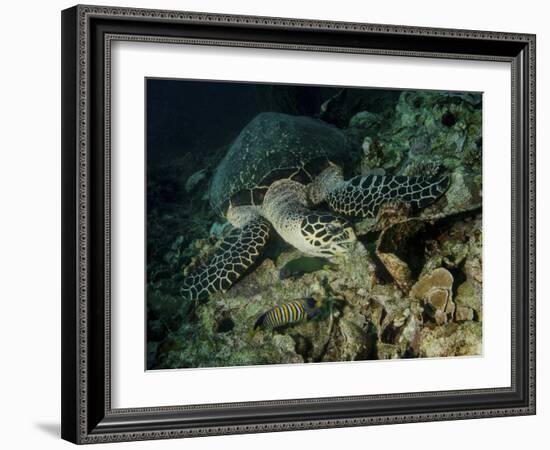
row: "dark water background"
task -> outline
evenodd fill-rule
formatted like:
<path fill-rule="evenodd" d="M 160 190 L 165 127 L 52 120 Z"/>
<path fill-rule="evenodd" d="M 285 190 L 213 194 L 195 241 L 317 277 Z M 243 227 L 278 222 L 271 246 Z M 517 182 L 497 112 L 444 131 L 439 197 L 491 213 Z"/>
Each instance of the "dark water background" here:
<path fill-rule="evenodd" d="M 176 158 L 186 152 L 193 151 L 204 153 L 212 152 L 222 145 L 230 143 L 250 120 L 260 112 L 273 111 L 296 115 L 317 116 L 323 102 L 337 93 L 340 89 L 315 86 L 300 86 L 236 83 L 212 82 L 184 80 L 147 79 L 147 146 L 148 163 L 154 166 L 167 163 L 171 158 Z"/>

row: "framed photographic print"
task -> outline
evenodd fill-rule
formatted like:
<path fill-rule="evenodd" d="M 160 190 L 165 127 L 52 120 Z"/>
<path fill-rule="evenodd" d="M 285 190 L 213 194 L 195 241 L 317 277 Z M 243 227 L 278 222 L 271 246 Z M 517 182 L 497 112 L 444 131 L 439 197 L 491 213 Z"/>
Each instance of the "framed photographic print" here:
<path fill-rule="evenodd" d="M 62 397 L 62 437 L 76 443 L 87 443 L 535 414 L 535 36 L 527 34 L 442 29 L 88 6 L 76 6 L 62 12 L 62 184 L 63 188 Z"/>

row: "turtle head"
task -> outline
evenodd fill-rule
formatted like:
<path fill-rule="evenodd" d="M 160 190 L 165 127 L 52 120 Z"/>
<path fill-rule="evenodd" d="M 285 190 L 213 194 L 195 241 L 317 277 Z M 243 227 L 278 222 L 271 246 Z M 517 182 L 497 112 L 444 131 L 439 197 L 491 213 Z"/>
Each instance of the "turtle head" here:
<path fill-rule="evenodd" d="M 340 217 L 329 214 L 316 213 L 312 213 L 303 218 L 301 225 L 301 233 L 304 242 L 300 249 L 309 254 L 317 256 L 337 256 L 348 252 L 350 244 L 356 241 L 356 237 L 354 231 L 350 223 L 346 220 Z"/>

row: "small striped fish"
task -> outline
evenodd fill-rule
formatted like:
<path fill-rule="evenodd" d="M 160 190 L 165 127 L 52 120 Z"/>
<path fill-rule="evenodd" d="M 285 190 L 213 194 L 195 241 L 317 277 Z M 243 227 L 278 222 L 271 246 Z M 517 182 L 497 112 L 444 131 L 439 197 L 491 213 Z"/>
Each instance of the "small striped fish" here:
<path fill-rule="evenodd" d="M 303 298 L 284 304 L 276 306 L 260 315 L 256 321 L 254 326 L 254 330 L 260 327 L 266 327 L 274 328 L 299 322 L 314 317 L 319 311 L 320 302 L 312 298 Z"/>

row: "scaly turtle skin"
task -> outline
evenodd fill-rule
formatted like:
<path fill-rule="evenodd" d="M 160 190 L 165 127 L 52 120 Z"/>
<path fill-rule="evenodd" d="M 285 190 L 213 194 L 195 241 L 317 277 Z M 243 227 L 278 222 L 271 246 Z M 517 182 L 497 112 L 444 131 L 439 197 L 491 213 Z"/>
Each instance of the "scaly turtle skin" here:
<path fill-rule="evenodd" d="M 268 240 L 270 228 L 269 222 L 260 216 L 247 222 L 242 228 L 234 228 L 224 240 L 207 264 L 201 266 L 184 280 L 183 294 L 188 298 L 196 299 L 211 293 L 227 290 L 257 259 Z"/>
<path fill-rule="evenodd" d="M 291 116 L 277 113 L 261 113 L 242 130 L 215 171 L 210 188 L 210 200 L 212 208 L 222 215 L 235 227 L 207 262 L 184 280 L 181 294 L 191 300 L 226 290 L 240 278 L 257 260 L 269 238 L 271 226 L 287 242 L 307 255 L 329 257 L 345 253 L 356 238 L 351 224 L 345 217 L 375 217 L 382 205 L 389 201 L 400 200 L 409 204 L 414 208 L 423 208 L 438 199 L 450 185 L 448 177 L 431 178 L 392 176 L 358 176 L 345 181 L 342 169 L 335 163 L 346 163 L 352 151 L 344 135 L 339 129 L 312 118 Z M 323 203 L 339 215 L 310 209 Z"/>
<path fill-rule="evenodd" d="M 392 201 L 399 200 L 408 204 L 415 209 L 421 209 L 433 203 L 446 191 L 449 183 L 448 177 L 431 178 L 427 177 L 383 176 L 379 175 L 357 176 L 345 181 L 341 167 L 331 165 L 320 174 L 308 187 L 309 198 L 315 206 L 325 200 L 333 211 L 348 217 L 373 218 L 377 216 L 381 206 Z"/>

